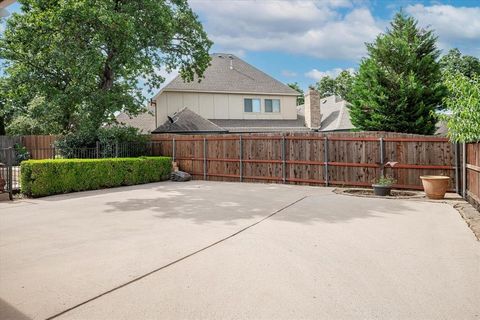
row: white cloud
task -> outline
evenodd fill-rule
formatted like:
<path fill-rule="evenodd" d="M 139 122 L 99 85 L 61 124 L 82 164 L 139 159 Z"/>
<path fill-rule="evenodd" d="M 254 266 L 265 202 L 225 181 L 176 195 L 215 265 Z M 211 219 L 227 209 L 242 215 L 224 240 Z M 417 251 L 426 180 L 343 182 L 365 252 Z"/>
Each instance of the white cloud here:
<path fill-rule="evenodd" d="M 355 72 L 353 68 L 344 69 L 338 68 L 334 68 L 329 70 L 323 71 L 321 71 L 317 69 L 313 69 L 305 73 L 305 76 L 309 78 L 316 80 L 314 81 L 318 81 L 322 78 L 328 76 L 332 78 L 334 78 L 338 76 L 343 70 L 347 70 L 351 73 Z"/>
<path fill-rule="evenodd" d="M 304 54 L 320 58 L 331 58 L 356 60 L 365 53 L 364 42 L 372 41 L 383 28 L 383 22 L 376 21 L 369 10 L 363 7 L 348 9 L 348 13 L 342 15 L 337 9 L 341 7 L 353 7 L 352 1 L 343 0 L 318 1 L 308 0 L 276 1 L 267 0 L 261 1 L 250 0 L 238 1 L 215 1 L 193 0 L 189 2 L 193 9 L 201 15 L 205 28 L 217 47 L 224 51 L 262 51 L 277 50 L 297 54 Z"/>
<path fill-rule="evenodd" d="M 288 77 L 296 77 L 297 75 L 297 73 L 293 71 L 287 70 L 282 70 L 281 73 L 283 76 Z"/>
<path fill-rule="evenodd" d="M 480 56 L 480 7 L 456 7 L 449 5 L 439 5 L 425 6 L 421 4 L 407 6 L 405 11 L 417 19 L 422 27 L 428 27 L 434 30 L 439 37 L 440 47 L 443 49 L 448 49 L 454 47 L 459 47 L 465 53 L 474 54 Z"/>

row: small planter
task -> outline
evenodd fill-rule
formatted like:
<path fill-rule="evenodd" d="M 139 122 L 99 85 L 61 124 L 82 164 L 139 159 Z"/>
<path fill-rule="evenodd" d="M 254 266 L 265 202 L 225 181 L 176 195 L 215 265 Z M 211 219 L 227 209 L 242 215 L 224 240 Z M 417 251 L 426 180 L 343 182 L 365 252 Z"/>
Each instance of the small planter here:
<path fill-rule="evenodd" d="M 422 183 L 426 194 L 429 199 L 443 199 L 447 190 L 449 183 L 450 177 L 444 176 L 421 176 Z"/>
<path fill-rule="evenodd" d="M 373 184 L 372 186 L 374 191 L 374 195 L 379 196 L 390 196 L 392 187 L 391 185 L 387 185 Z"/>

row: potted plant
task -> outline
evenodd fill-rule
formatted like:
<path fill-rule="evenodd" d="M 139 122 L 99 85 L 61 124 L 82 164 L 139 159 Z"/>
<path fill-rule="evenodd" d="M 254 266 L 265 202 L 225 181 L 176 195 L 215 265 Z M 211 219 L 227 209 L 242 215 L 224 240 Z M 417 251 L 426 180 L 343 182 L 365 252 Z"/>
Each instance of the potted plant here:
<path fill-rule="evenodd" d="M 447 190 L 450 181 L 450 177 L 446 176 L 434 176 L 430 175 L 428 176 L 420 176 L 424 190 L 426 194 L 429 199 L 443 199 Z"/>
<path fill-rule="evenodd" d="M 390 161 L 389 162 L 379 163 L 380 167 L 380 174 L 381 172 L 380 178 L 375 181 L 372 185 L 372 186 L 374 190 L 374 195 L 381 196 L 390 196 L 392 187 L 396 182 L 396 180 L 392 177 L 387 176 L 384 174 L 385 170 L 386 167 L 390 167 L 392 168 L 398 164 L 398 162 Z"/>
<path fill-rule="evenodd" d="M 391 194 L 392 185 L 396 182 L 392 177 L 388 177 L 383 175 L 372 185 L 374 191 L 374 195 L 379 196 L 390 196 Z"/>

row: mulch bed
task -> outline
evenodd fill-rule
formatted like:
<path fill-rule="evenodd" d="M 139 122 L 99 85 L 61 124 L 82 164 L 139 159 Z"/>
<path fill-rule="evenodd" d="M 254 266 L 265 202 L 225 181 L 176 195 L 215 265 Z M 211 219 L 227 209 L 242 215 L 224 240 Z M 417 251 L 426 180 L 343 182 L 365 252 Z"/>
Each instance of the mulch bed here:
<path fill-rule="evenodd" d="M 353 188 L 349 188 L 345 189 L 341 188 L 337 188 L 333 190 L 335 193 L 363 197 L 372 197 L 377 198 L 394 199 L 425 198 L 424 192 L 409 191 L 399 190 L 391 190 L 391 196 L 378 196 L 374 195 L 373 189 Z"/>

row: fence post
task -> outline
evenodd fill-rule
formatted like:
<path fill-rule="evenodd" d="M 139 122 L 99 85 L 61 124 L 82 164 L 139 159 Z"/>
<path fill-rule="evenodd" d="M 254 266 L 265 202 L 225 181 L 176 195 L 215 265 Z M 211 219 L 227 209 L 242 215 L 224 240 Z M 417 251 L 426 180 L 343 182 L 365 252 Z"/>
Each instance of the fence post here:
<path fill-rule="evenodd" d="M 282 134 L 282 172 L 282 179 L 283 183 L 286 183 L 286 139 L 284 134 Z"/>
<path fill-rule="evenodd" d="M 173 137 L 172 140 L 172 161 L 175 162 L 175 137 Z"/>
<path fill-rule="evenodd" d="M 98 141 L 96 141 L 96 157 L 98 160 L 100 153 L 100 142 Z"/>
<path fill-rule="evenodd" d="M 457 194 L 460 194 L 460 183 L 459 178 L 460 180 L 459 168 L 460 164 L 458 163 L 460 162 L 459 157 L 460 146 L 459 143 L 454 143 L 454 147 L 455 153 L 454 151 L 455 159 L 455 190 Z"/>
<path fill-rule="evenodd" d="M 243 142 L 241 134 L 239 137 L 239 177 L 241 183 L 243 180 Z"/>
<path fill-rule="evenodd" d="M 15 151 L 11 146 L 8 150 L 10 151 L 7 157 L 6 156 L 7 176 L 7 186 L 9 193 L 9 199 L 13 201 L 13 171 L 12 173 L 13 168 L 15 153 Z"/>
<path fill-rule="evenodd" d="M 56 157 L 56 151 L 55 144 L 53 144 L 51 145 L 52 149 L 52 159 L 55 159 Z"/>
<path fill-rule="evenodd" d="M 380 176 L 383 177 L 384 175 L 384 161 L 385 163 L 384 154 L 384 141 L 382 136 L 380 139 L 379 137 L 379 141 L 380 149 L 379 147 L 380 157 Z"/>
<path fill-rule="evenodd" d="M 462 164 L 463 162 L 462 171 L 462 194 L 465 199 L 467 198 L 467 154 L 466 143 L 463 143 L 462 147 L 462 151 L 463 155 L 462 154 L 463 159 Z"/>
<path fill-rule="evenodd" d="M 325 186 L 327 187 L 329 186 L 328 169 L 328 138 L 326 135 L 324 138 L 324 174 Z"/>
<path fill-rule="evenodd" d="M 203 166 L 204 180 L 207 180 L 207 142 L 205 136 L 203 139 Z"/>
<path fill-rule="evenodd" d="M 115 144 L 115 158 L 118 158 L 118 141 L 116 141 Z"/>

